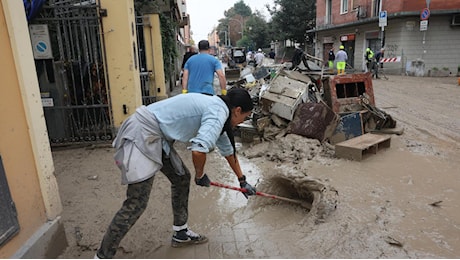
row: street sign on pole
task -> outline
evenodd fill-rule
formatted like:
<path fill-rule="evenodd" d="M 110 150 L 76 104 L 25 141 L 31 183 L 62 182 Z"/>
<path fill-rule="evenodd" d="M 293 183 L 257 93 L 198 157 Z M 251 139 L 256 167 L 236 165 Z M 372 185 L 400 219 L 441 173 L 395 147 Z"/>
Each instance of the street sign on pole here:
<path fill-rule="evenodd" d="M 420 31 L 427 31 L 428 25 L 428 20 L 424 20 L 420 21 Z"/>
<path fill-rule="evenodd" d="M 430 10 L 428 8 L 424 8 L 421 12 L 420 17 L 421 20 L 427 20 L 429 18 L 430 14 Z"/>
<path fill-rule="evenodd" d="M 387 11 L 380 11 L 379 16 L 379 27 L 382 27 L 387 26 Z"/>

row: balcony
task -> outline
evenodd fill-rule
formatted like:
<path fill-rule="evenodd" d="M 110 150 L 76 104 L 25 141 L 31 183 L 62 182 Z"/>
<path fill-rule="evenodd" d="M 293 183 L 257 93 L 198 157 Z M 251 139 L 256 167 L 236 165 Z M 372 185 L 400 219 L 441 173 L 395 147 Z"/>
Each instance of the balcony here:
<path fill-rule="evenodd" d="M 187 14 L 186 16 L 182 16 L 182 19 L 180 20 L 178 25 L 182 28 L 188 25 L 189 25 L 189 17 Z"/>

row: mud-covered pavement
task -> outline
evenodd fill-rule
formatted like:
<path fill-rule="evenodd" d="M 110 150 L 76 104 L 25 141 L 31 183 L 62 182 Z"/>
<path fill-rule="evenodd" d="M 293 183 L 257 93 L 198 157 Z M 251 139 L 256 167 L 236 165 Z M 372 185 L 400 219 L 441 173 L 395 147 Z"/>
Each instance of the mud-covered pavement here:
<path fill-rule="evenodd" d="M 121 243 L 116 258 L 460 258 L 460 180 L 458 176 L 460 165 L 460 106 L 458 100 L 460 89 L 455 78 L 416 78 L 389 75 L 390 80 L 374 80 L 375 105 L 392 116 L 404 130 L 403 136 L 392 135 L 391 147 L 358 162 L 334 158 L 332 148 L 309 139 L 287 136 L 272 143 L 263 143 L 251 146 L 238 144 L 239 154 L 243 169 L 251 184 L 257 183 L 258 191 L 307 200 L 313 203 L 313 209 L 309 211 L 301 206 L 259 196 L 246 199 L 239 192 L 217 187 L 204 188 L 192 184 L 189 211 L 190 215 L 189 224 L 194 231 L 207 235 L 210 241 L 206 244 L 180 249 L 170 247 L 172 224 L 169 183 L 161 173 L 156 176 L 148 208 Z M 64 210 L 62 216 L 70 246 L 60 258 L 92 258 L 112 217 L 121 205 L 126 187 L 120 185 L 120 175 L 112 160 L 113 150 L 108 146 L 53 150 L 53 156 Z M 205 170 L 212 181 L 237 186 L 237 180 L 223 158 L 215 151 L 209 155 Z M 178 148 L 187 165 L 192 166 L 190 155 L 180 143 Z"/>

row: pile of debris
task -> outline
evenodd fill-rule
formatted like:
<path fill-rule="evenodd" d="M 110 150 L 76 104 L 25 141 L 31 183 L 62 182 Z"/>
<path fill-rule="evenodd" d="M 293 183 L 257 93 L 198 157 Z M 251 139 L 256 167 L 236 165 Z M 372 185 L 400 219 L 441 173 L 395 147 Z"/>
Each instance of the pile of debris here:
<path fill-rule="evenodd" d="M 227 83 L 232 87 L 244 88 L 248 90 L 253 98 L 255 106 L 251 119 L 239 125 L 237 133 L 241 138 L 243 142 L 261 142 L 265 140 L 269 141 L 290 134 L 294 134 L 317 140 L 322 143 L 328 143 L 334 145 L 340 145 L 348 140 L 366 135 L 366 142 L 369 143 L 369 139 L 378 139 L 368 136 L 377 132 L 394 133 L 401 133 L 390 129 L 396 128 L 396 122 L 386 113 L 376 107 L 373 90 L 371 73 L 354 73 L 335 76 L 314 63 L 305 59 L 303 69 L 300 63 L 293 67 L 286 64 L 276 64 L 254 68 L 253 66 L 247 66 L 241 70 L 239 79 Z M 375 144 L 369 144 L 361 149 L 363 153 L 373 145 L 378 145 L 379 141 Z M 385 147 L 389 146 L 385 142 Z"/>

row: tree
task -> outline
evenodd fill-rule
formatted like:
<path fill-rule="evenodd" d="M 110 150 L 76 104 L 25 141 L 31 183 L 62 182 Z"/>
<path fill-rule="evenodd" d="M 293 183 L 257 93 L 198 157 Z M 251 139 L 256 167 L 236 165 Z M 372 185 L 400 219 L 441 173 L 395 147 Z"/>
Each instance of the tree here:
<path fill-rule="evenodd" d="M 220 39 L 225 39 L 225 32 L 227 32 L 227 37 L 230 39 L 231 45 L 235 45 L 241 47 L 246 47 L 252 49 L 260 47 L 265 47 L 269 45 L 270 40 L 266 39 L 269 37 L 267 26 L 267 23 L 264 16 L 258 10 L 253 14 L 250 7 L 241 0 L 239 2 L 235 3 L 233 7 L 224 12 L 224 18 L 220 19 L 217 28 Z"/>
<path fill-rule="evenodd" d="M 245 4 L 243 0 L 238 1 L 240 2 L 235 3 L 233 7 L 232 7 L 228 10 L 224 12 L 224 16 L 227 17 L 233 17 L 237 15 L 239 15 L 243 17 L 249 17 L 252 13 L 252 12 L 251 8 L 247 5 Z"/>
<path fill-rule="evenodd" d="M 306 31 L 315 28 L 316 12 L 316 2 L 313 0 L 274 0 L 274 7 L 269 7 L 269 11 L 272 16 L 272 20 L 270 25 L 271 29 L 271 34 L 275 36 L 277 39 L 284 40 L 290 39 L 300 43 L 304 43 L 312 40 L 312 37 L 307 37 Z"/>
<path fill-rule="evenodd" d="M 252 15 L 252 11 L 250 7 L 245 4 L 243 0 L 236 3 L 229 9 L 224 12 L 225 17 L 219 20 L 219 25 L 216 27 L 219 32 L 219 38 L 224 39 L 225 37 L 225 31 L 227 32 L 227 36 L 231 45 L 240 46 L 236 43 L 243 39 L 246 28 L 245 24 L 247 19 Z"/>
<path fill-rule="evenodd" d="M 247 41 L 241 43 L 237 42 L 243 46 L 244 46 L 254 50 L 258 48 L 264 48 L 269 47 L 270 43 L 270 39 L 267 22 L 265 20 L 264 16 L 259 12 L 261 11 L 257 11 L 251 16 L 250 16 L 246 23 L 245 37 L 249 40 L 243 39 Z"/>

